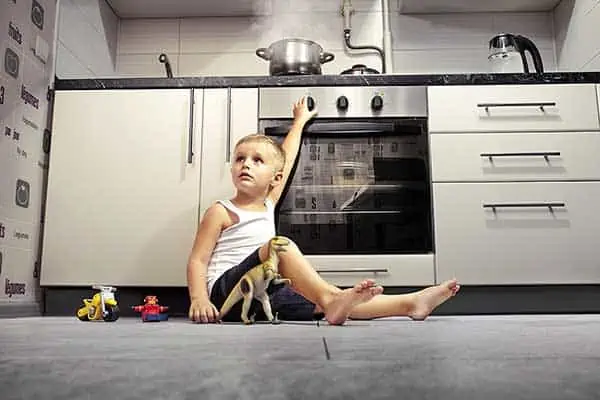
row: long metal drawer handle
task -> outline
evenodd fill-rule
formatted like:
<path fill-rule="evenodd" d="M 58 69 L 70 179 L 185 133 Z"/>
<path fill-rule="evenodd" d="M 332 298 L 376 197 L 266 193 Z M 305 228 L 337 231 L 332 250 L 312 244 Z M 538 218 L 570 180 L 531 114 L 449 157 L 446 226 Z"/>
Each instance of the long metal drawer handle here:
<path fill-rule="evenodd" d="M 556 102 L 534 102 L 530 103 L 478 103 L 477 106 L 479 108 L 484 108 L 486 112 L 489 112 L 489 108 L 494 107 L 538 107 L 542 112 L 545 111 L 544 107 L 552 107 L 556 106 Z"/>
<path fill-rule="evenodd" d="M 374 268 L 350 268 L 348 269 L 337 269 L 315 270 L 319 273 L 355 273 L 359 272 L 364 273 L 362 272 L 381 273 L 387 273 L 390 271 L 386 268 L 380 268 L 382 269 Z"/>
<path fill-rule="evenodd" d="M 484 208 L 490 208 L 494 210 L 494 212 L 496 208 L 538 208 L 542 207 L 547 208 L 552 211 L 553 208 L 565 207 L 567 205 L 563 202 L 541 202 L 539 203 L 495 203 L 487 204 L 485 203 L 481 206 Z"/>
<path fill-rule="evenodd" d="M 195 93 L 193 87 L 191 90 L 190 96 L 189 119 L 188 142 L 187 164 L 192 164 L 194 155 L 193 150 L 193 139 L 195 118 L 194 114 L 195 104 Z"/>
<path fill-rule="evenodd" d="M 555 156 L 559 157 L 562 153 L 553 151 L 551 152 L 523 152 L 501 153 L 481 153 L 480 156 L 489 158 L 491 162 L 493 157 L 539 157 L 537 156 L 543 157 L 547 162 L 550 156 Z"/>

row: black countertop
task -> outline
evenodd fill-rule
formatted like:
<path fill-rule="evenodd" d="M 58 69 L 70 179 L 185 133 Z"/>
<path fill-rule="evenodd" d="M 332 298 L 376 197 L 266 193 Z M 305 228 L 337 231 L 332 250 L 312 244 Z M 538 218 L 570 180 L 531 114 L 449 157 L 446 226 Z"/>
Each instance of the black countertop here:
<path fill-rule="evenodd" d="M 156 78 L 118 78 L 80 79 L 62 80 L 57 78 L 55 82 L 55 90 L 110 89 L 188 88 L 265 87 L 287 87 L 334 86 L 427 86 L 450 85 L 482 85 L 505 84 L 556 84 L 579 83 L 600 83 L 600 72 L 557 72 L 540 74 L 461 74 L 421 75 L 306 75 L 284 76 L 192 77 Z"/>

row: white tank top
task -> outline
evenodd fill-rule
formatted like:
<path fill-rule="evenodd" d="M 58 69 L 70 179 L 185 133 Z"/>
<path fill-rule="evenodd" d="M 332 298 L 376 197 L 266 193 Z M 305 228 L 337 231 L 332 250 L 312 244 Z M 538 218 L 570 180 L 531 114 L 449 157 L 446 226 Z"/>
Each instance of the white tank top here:
<path fill-rule="evenodd" d="M 219 200 L 218 202 L 238 216 L 240 221 L 223 230 L 217 241 L 208 264 L 207 273 L 208 293 L 210 294 L 215 281 L 226 271 L 232 267 L 236 266 L 258 248 L 269 241 L 275 234 L 274 211 L 274 206 L 270 199 L 265 200 L 266 211 L 248 211 L 240 209 L 228 200 Z"/>

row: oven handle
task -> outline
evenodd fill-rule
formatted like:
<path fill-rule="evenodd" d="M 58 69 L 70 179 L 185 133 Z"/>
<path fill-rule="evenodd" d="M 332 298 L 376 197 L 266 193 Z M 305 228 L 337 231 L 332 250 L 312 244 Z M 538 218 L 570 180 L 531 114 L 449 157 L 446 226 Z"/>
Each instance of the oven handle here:
<path fill-rule="evenodd" d="M 321 273 L 366 273 L 364 272 L 373 273 L 387 273 L 390 271 L 386 268 L 347 268 L 345 269 L 327 269 L 323 270 L 321 269 L 317 269 L 316 272 Z"/>
<path fill-rule="evenodd" d="M 397 131 L 397 124 L 386 122 L 345 122 L 323 123 L 316 122 L 305 126 L 304 131 L 306 133 L 337 134 L 371 134 L 371 135 L 375 134 L 379 135 Z M 292 123 L 288 124 L 270 127 L 266 127 L 264 131 L 266 135 L 275 136 L 286 136 L 291 126 Z"/>

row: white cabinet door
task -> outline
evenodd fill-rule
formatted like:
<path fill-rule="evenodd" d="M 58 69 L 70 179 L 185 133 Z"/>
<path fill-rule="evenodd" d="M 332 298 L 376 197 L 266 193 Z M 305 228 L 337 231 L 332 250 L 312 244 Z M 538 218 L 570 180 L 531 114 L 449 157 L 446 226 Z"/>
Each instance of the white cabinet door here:
<path fill-rule="evenodd" d="M 496 132 L 519 131 L 593 131 L 600 130 L 599 114 L 595 87 L 591 84 L 575 84 L 553 85 L 486 85 L 464 86 L 442 86 L 428 87 L 429 132 Z"/>
<path fill-rule="evenodd" d="M 185 286 L 187 260 L 197 226 L 200 176 L 200 131 L 202 112 L 202 90 L 196 90 L 196 102 L 192 104 L 192 89 L 165 89 L 161 90 L 106 90 L 57 92 L 55 102 L 41 276 L 41 285 L 88 285 L 95 284 L 169 286 Z"/>
<path fill-rule="evenodd" d="M 546 133 L 534 132 L 525 133 L 498 133 L 492 134 L 482 133 L 434 134 L 430 135 L 430 148 L 432 172 L 432 180 L 436 182 L 469 181 L 538 181 L 561 180 L 600 180 L 600 164 L 597 160 L 597 155 L 600 148 L 600 132 L 550 132 Z"/>
<path fill-rule="evenodd" d="M 456 276 L 464 284 L 483 285 L 528 284 L 600 284 L 600 248 L 598 241 L 600 226 L 600 208 L 597 201 L 600 197 L 600 182 L 547 182 L 521 183 L 434 183 L 434 207 L 437 281 Z"/>
<path fill-rule="evenodd" d="M 200 216 L 204 215 L 207 208 L 217 200 L 231 198 L 235 192 L 230 173 L 231 155 L 237 141 L 248 134 L 257 133 L 258 125 L 258 88 L 238 88 L 236 89 L 204 89 L 204 117 L 202 133 L 202 159 L 201 182 Z"/>

